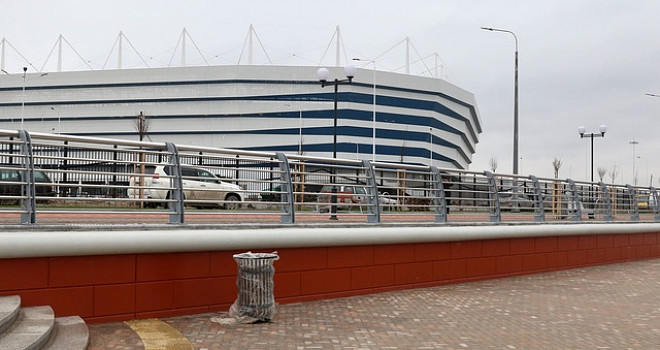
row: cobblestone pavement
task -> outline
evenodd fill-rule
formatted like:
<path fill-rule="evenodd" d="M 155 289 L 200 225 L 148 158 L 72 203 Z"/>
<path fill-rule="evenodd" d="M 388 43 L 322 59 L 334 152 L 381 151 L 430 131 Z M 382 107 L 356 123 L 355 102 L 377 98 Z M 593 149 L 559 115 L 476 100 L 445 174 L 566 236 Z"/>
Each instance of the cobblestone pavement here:
<path fill-rule="evenodd" d="M 656 259 L 511 278 L 375 294 L 337 299 L 282 305 L 277 307 L 277 314 L 271 322 L 256 324 L 237 324 L 225 313 L 203 314 L 162 320 L 179 331 L 198 349 L 426 349 L 660 349 L 660 259 Z M 144 349 L 140 341 L 124 323 L 90 325 L 91 342 L 88 349 Z"/>

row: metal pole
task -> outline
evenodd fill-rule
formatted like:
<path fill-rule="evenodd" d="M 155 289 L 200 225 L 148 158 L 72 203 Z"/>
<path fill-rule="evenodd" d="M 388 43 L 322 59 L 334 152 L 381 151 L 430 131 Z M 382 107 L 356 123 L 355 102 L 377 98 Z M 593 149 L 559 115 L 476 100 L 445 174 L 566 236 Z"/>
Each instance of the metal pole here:
<path fill-rule="evenodd" d="M 514 144 L 513 155 L 514 159 L 513 168 L 513 174 L 517 175 L 519 171 L 519 163 L 518 165 L 519 157 L 519 126 L 518 103 L 518 41 L 516 35 L 512 33 L 516 41 L 515 64 L 515 78 L 514 109 Z"/>
<path fill-rule="evenodd" d="M 481 27 L 481 29 L 489 31 L 494 31 L 507 33 L 511 34 L 514 38 L 515 42 L 515 59 L 514 66 L 515 64 L 514 87 L 514 120 L 513 153 L 513 174 L 517 176 L 519 169 L 518 165 L 519 155 L 519 139 L 518 135 L 519 131 L 518 124 L 519 124 L 518 109 L 518 56 L 519 48 L 518 39 L 515 33 L 508 30 L 491 28 Z"/>
<path fill-rule="evenodd" d="M 24 128 L 24 108 L 25 102 L 26 74 L 28 68 L 27 67 L 23 67 L 23 80 L 22 93 L 21 112 L 21 130 L 25 129 Z"/>
<path fill-rule="evenodd" d="M 593 148 L 594 142 L 594 135 L 593 133 L 589 136 L 591 136 L 591 180 L 592 184 L 594 180 L 593 176 L 594 170 L 594 152 Z"/>
<path fill-rule="evenodd" d="M 333 158 L 337 158 L 337 123 L 338 101 L 338 81 L 339 80 L 335 79 L 334 90 L 334 117 L 333 138 Z"/>
<path fill-rule="evenodd" d="M 335 79 L 334 88 L 334 116 L 333 139 L 333 158 L 336 159 L 337 155 L 337 123 L 338 91 L 338 87 L 339 83 L 338 79 Z M 337 191 L 335 173 L 335 169 L 333 166 L 332 173 L 332 183 L 333 183 L 331 199 L 331 213 L 330 220 L 338 220 L 337 215 Z"/>
<path fill-rule="evenodd" d="M 376 150 L 376 65 L 375 60 L 372 61 L 373 65 L 373 96 L 372 127 L 372 161 L 375 162 Z"/>

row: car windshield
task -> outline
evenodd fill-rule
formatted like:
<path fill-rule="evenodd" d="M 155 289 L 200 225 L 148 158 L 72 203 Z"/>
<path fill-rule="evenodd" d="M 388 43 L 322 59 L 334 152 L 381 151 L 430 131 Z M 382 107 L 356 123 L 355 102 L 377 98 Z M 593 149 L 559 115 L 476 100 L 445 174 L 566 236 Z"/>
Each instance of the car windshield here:
<path fill-rule="evenodd" d="M 36 171 L 35 170 L 34 175 L 35 182 L 50 182 L 50 180 L 46 174 L 44 172 L 40 171 Z"/>

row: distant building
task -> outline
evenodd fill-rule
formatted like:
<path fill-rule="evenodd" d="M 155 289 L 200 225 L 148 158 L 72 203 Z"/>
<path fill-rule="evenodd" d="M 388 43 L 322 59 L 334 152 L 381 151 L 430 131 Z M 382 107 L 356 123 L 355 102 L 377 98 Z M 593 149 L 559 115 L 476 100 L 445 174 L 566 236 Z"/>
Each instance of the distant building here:
<path fill-rule="evenodd" d="M 317 66 L 227 66 L 184 67 L 62 72 L 51 72 L 46 74 L 0 75 L 0 129 L 23 129 L 31 131 L 138 140 L 135 119 L 142 112 L 148 119 L 150 125 L 145 140 L 216 147 L 268 151 L 331 157 L 333 148 L 333 86 L 322 88 L 316 77 Z M 376 76 L 376 160 L 382 161 L 427 164 L 432 156 L 435 167 L 468 168 L 479 136 L 482 131 L 478 111 L 472 94 L 440 79 L 377 71 Z M 338 157 L 353 159 L 372 159 L 373 107 L 373 70 L 358 69 L 353 85 L 339 85 L 337 144 Z M 344 78 L 341 68 L 330 68 L 330 79 Z"/>

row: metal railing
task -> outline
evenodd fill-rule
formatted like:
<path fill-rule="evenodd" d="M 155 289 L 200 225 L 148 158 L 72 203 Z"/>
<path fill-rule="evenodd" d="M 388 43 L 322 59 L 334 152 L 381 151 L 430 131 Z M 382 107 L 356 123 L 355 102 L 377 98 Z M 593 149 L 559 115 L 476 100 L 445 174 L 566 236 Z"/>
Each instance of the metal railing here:
<path fill-rule="evenodd" d="M 346 222 L 433 222 L 440 223 L 463 222 L 498 222 L 660 221 L 660 207 L 656 188 L 509 175 L 415 165 L 257 152 L 152 142 L 143 142 L 18 131 L 0 130 L 0 224 L 103 224 L 184 223 L 217 224 L 323 222 L 333 218 Z"/>

